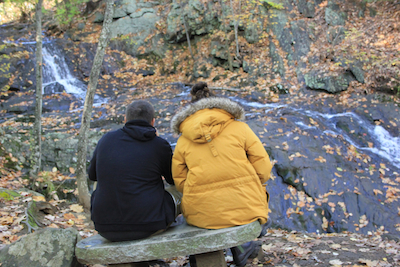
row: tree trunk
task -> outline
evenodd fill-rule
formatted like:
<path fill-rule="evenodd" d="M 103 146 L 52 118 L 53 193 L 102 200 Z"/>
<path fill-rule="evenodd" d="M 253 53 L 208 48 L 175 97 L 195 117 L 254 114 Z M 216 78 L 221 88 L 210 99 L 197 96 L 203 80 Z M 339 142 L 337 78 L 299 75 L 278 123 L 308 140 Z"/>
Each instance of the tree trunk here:
<path fill-rule="evenodd" d="M 183 22 L 186 34 L 187 41 L 188 43 L 188 47 L 193 61 L 194 61 L 194 57 L 191 47 L 190 36 L 189 34 L 187 25 L 186 20 L 184 14 L 183 17 Z"/>
<path fill-rule="evenodd" d="M 98 46 L 89 78 L 89 82 L 84 105 L 80 130 L 79 135 L 77 156 L 78 160 L 77 165 L 77 178 L 78 196 L 80 204 L 84 207 L 85 211 L 90 209 L 90 196 L 88 188 L 86 171 L 87 153 L 87 137 L 90 126 L 90 122 L 94 97 L 102 64 L 104 58 L 105 50 L 108 44 L 109 40 L 110 24 L 111 26 L 113 11 L 113 0 L 106 0 L 106 6 L 105 17 L 101 34 L 99 39 Z"/>
<path fill-rule="evenodd" d="M 236 58 L 239 59 L 240 57 L 239 49 L 238 32 L 238 20 L 234 11 L 234 9 L 233 5 L 232 0 L 230 0 L 230 7 L 231 5 L 232 12 L 234 19 L 234 29 L 235 33 L 236 49 Z M 239 2 L 239 11 L 240 9 L 240 0 Z"/>
<path fill-rule="evenodd" d="M 34 145 L 32 161 L 32 170 L 31 174 L 36 178 L 41 168 L 41 127 L 42 105 L 42 27 L 41 23 L 42 19 L 42 0 L 38 0 L 38 2 L 36 5 L 36 94 L 35 115 L 34 132 L 33 130 L 34 141 Z"/>
<path fill-rule="evenodd" d="M 229 44 L 228 31 L 228 27 L 225 22 L 225 14 L 222 2 L 222 0 L 219 0 L 221 8 L 222 18 L 222 22 L 224 27 L 225 37 L 225 48 L 227 53 L 228 61 L 228 67 L 231 72 L 233 71 L 233 68 L 232 57 L 229 50 Z"/>

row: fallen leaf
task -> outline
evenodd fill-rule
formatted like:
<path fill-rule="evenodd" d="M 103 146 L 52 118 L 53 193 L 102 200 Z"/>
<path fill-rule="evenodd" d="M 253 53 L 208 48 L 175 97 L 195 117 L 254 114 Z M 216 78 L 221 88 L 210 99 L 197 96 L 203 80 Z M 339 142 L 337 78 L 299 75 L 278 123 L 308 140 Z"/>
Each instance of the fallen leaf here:
<path fill-rule="evenodd" d="M 315 161 L 320 161 L 318 162 L 325 163 L 326 161 L 326 159 L 321 156 L 317 157 L 319 158 L 315 158 Z"/>
<path fill-rule="evenodd" d="M 75 212 L 79 213 L 83 212 L 83 207 L 81 205 L 77 204 L 74 204 L 70 206 L 70 209 Z"/>
<path fill-rule="evenodd" d="M 63 215 L 64 218 L 68 220 L 75 219 L 77 218 L 72 214 L 71 213 L 67 213 Z"/>
<path fill-rule="evenodd" d="M 333 244 L 329 246 L 331 247 L 330 248 L 337 250 L 341 248 L 341 245 L 339 244 Z"/>
<path fill-rule="evenodd" d="M 46 201 L 45 197 L 43 196 L 32 196 L 32 198 L 33 200 L 38 202 L 41 201 Z"/>
<path fill-rule="evenodd" d="M 12 216 L 2 216 L 0 219 L 0 224 L 5 225 L 11 225 L 13 223 L 14 219 L 14 217 Z"/>
<path fill-rule="evenodd" d="M 375 195 L 382 194 L 383 194 L 381 190 L 375 189 L 373 189 L 373 191 Z"/>
<path fill-rule="evenodd" d="M 363 259 L 359 259 L 359 262 L 362 263 L 366 264 L 369 267 L 377 267 L 379 263 L 379 261 L 378 260 L 372 261 L 374 260 Z"/>
<path fill-rule="evenodd" d="M 344 263 L 337 259 L 334 260 L 330 260 L 329 263 L 332 265 L 336 266 L 340 266 Z"/>

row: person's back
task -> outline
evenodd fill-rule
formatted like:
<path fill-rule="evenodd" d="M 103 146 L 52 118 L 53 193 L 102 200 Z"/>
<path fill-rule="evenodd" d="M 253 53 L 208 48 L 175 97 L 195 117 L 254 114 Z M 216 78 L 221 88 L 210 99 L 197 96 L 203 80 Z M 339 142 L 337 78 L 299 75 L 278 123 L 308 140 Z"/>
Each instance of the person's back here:
<path fill-rule="evenodd" d="M 268 199 L 264 183 L 269 179 L 272 165 L 266 152 L 261 142 L 248 125 L 237 120 L 244 118 L 244 109 L 235 102 L 225 98 L 213 97 L 204 82 L 194 86 L 191 93 L 194 100 L 191 105 L 185 108 L 174 116 L 171 122 L 171 127 L 175 133 L 182 133 L 176 145 L 172 162 L 172 172 L 177 189 L 183 193 L 182 204 L 182 211 L 188 223 L 200 227 L 210 229 L 217 229 L 246 224 L 259 220 L 263 225 L 268 221 Z M 232 250 L 236 264 L 240 265 L 247 260 L 248 254 L 252 249 L 251 244 L 244 257 L 237 257 L 238 253 L 234 252 L 236 248 Z"/>
<path fill-rule="evenodd" d="M 127 122 L 123 128 L 105 134 L 97 144 L 89 169 L 89 178 L 98 182 L 96 189 L 93 193 L 91 203 L 91 211 L 96 230 L 103 236 L 112 241 L 131 240 L 145 237 L 165 228 L 175 219 L 175 206 L 172 196 L 164 190 L 163 176 L 168 183 L 173 184 L 171 173 L 171 163 L 172 151 L 168 142 L 157 136 L 154 126 L 154 112 L 150 103 L 143 101 L 134 101 L 127 109 Z M 146 111 L 151 113 L 147 118 L 142 116 Z"/>

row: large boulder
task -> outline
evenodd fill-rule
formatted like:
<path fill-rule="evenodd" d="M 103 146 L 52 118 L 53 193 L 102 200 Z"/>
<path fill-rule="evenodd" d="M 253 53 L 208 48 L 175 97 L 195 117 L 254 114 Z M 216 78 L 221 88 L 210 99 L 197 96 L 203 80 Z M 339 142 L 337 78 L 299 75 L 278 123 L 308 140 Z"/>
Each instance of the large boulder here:
<path fill-rule="evenodd" d="M 77 157 L 76 153 L 78 140 L 76 135 L 59 132 L 51 132 L 43 135 L 42 150 L 42 164 L 43 170 L 49 171 L 55 167 L 62 172 L 67 172 L 70 167 L 76 168 Z M 0 137 L 0 141 L 8 152 L 12 153 L 14 157 L 18 158 L 25 165 L 23 166 L 29 168 L 29 159 L 31 158 L 30 149 L 30 141 L 28 137 L 15 131 L 6 130 L 8 131 Z M 87 159 L 91 159 L 91 154 L 100 138 L 103 134 L 102 132 L 90 131 L 88 138 L 88 148 Z"/>
<path fill-rule="evenodd" d="M 326 73 L 322 71 L 311 71 L 304 75 L 305 81 L 306 86 L 311 89 L 319 90 L 323 90 L 332 93 L 338 93 L 347 90 L 349 86 L 350 82 L 356 80 L 351 72 L 344 72 L 340 74 L 332 74 Z"/>
<path fill-rule="evenodd" d="M 76 260 L 74 254 L 75 247 L 79 236 L 77 230 L 72 228 L 64 229 L 56 229 L 48 228 L 28 235 L 13 243 L 7 246 L 0 251 L 0 261 L 4 266 L 11 267 L 19 267 L 23 266 L 38 267 L 42 267 L 46 266 L 51 267 L 75 267 L 82 266 Z"/>
<path fill-rule="evenodd" d="M 178 43 L 186 40 L 186 34 L 184 25 L 184 21 L 186 21 L 188 31 L 190 36 L 203 35 L 211 32 L 215 29 L 219 27 L 220 24 L 218 18 L 217 11 L 213 7 L 213 3 L 210 2 L 205 4 L 198 0 L 191 0 L 186 4 L 173 4 L 167 18 L 167 24 L 166 39 L 170 42 L 174 42 Z"/>

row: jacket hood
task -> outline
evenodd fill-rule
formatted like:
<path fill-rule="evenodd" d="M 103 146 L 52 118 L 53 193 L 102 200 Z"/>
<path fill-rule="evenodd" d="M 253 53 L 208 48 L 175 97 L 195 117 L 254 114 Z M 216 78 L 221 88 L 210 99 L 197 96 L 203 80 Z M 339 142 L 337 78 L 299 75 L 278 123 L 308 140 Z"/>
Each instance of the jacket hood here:
<path fill-rule="evenodd" d="M 141 141 L 147 141 L 151 140 L 156 137 L 156 129 L 147 122 L 143 120 L 133 120 L 126 122 L 126 123 L 122 129 L 127 134 L 134 139 Z"/>
<path fill-rule="evenodd" d="M 190 116 L 194 114 L 198 111 L 206 109 L 219 109 L 223 110 L 232 115 L 234 119 L 240 120 L 244 120 L 245 114 L 244 109 L 237 103 L 231 100 L 226 98 L 214 97 L 205 98 L 198 101 L 186 107 L 175 115 L 173 117 L 171 121 L 171 128 L 174 133 L 179 134 L 181 133 L 180 127 L 183 122 Z"/>

